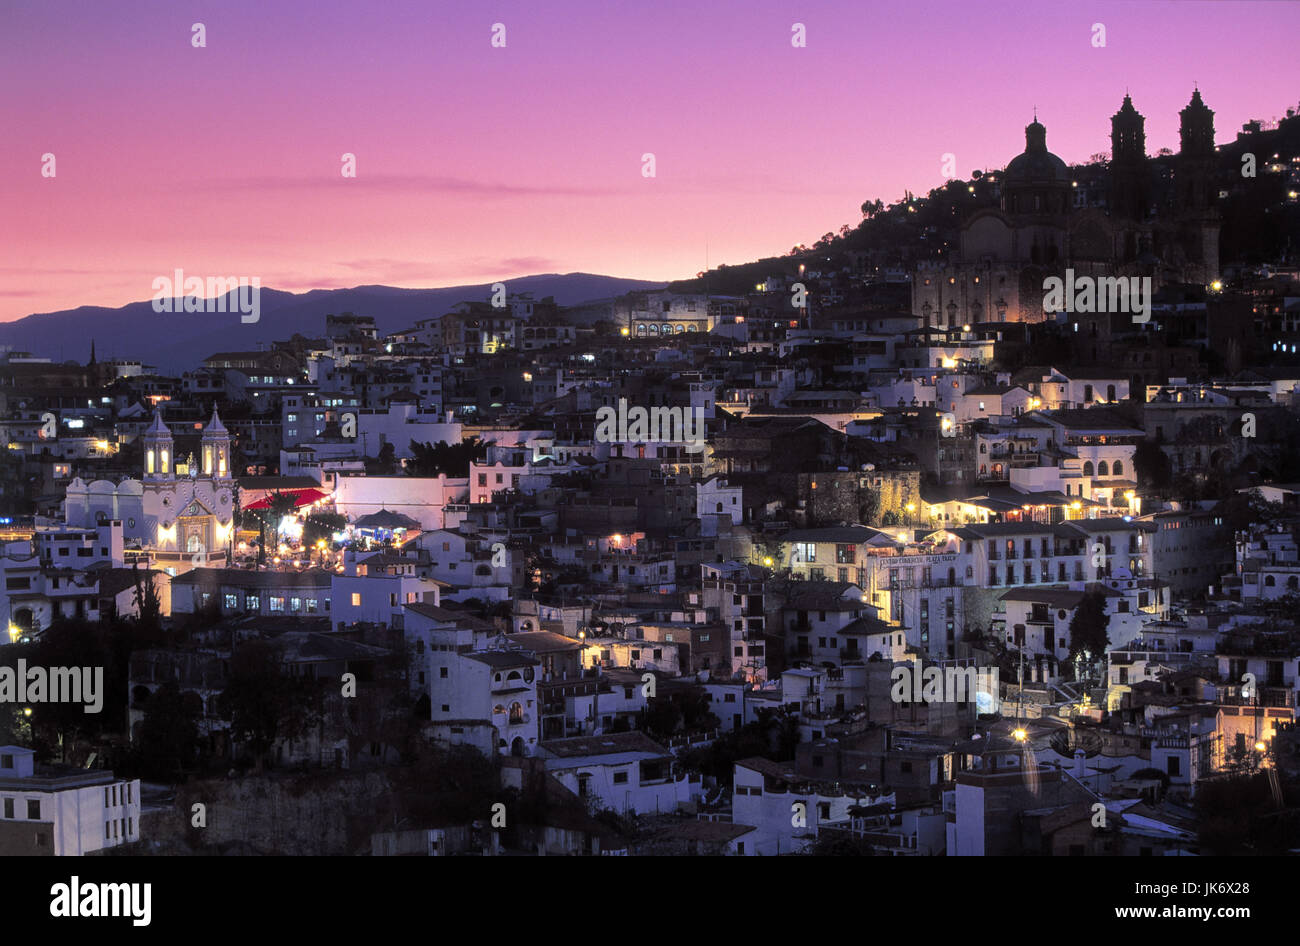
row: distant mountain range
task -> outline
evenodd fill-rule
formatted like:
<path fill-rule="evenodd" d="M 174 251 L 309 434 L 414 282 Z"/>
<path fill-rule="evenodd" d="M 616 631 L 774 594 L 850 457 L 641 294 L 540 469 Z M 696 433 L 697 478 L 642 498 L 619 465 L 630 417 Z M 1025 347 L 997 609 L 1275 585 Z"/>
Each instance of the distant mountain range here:
<path fill-rule="evenodd" d="M 487 301 L 491 293 L 491 283 L 431 289 L 404 289 L 377 285 L 293 293 L 263 287 L 260 292 L 260 317 L 256 323 L 241 323 L 240 313 L 155 313 L 150 299 L 116 308 L 85 306 L 76 309 L 36 314 L 0 325 L 0 347 L 37 354 L 58 361 L 71 360 L 88 361 L 92 337 L 100 360 L 115 358 L 140 360 L 170 374 L 191 369 L 217 351 L 251 350 L 298 333 L 308 337 L 324 336 L 325 315 L 346 312 L 373 316 L 381 335 L 412 326 L 419 319 L 441 316 L 461 301 Z M 509 292 L 532 292 L 538 300 L 551 295 L 561 306 L 583 306 L 574 319 L 591 323 L 608 313 L 611 299 L 632 290 L 663 288 L 664 283 L 582 273 L 534 275 L 505 280 Z"/>

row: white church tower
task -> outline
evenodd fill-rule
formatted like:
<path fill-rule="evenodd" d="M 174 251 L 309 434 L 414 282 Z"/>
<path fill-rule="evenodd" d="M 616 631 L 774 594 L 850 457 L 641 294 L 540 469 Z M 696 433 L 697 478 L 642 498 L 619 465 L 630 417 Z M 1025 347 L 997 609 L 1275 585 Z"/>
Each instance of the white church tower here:
<path fill-rule="evenodd" d="M 155 410 L 153 422 L 149 429 L 142 436 L 145 462 L 144 481 L 155 483 L 162 481 L 174 480 L 174 446 L 171 432 L 163 422 L 160 411 Z"/>
<path fill-rule="evenodd" d="M 219 417 L 214 402 L 212 417 L 203 432 L 201 440 L 202 472 L 204 476 L 219 482 L 229 482 L 231 477 L 230 464 L 230 438 Z"/>

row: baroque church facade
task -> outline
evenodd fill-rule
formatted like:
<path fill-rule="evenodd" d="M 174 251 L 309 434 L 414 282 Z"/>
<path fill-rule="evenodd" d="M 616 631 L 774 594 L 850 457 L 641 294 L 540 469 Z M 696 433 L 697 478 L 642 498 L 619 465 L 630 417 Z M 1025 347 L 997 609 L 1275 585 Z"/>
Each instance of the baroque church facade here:
<path fill-rule="evenodd" d="M 154 564 L 176 575 L 193 567 L 226 564 L 232 534 L 235 484 L 231 472 L 231 439 L 214 406 L 212 416 L 201 435 L 199 456 L 176 457 L 173 435 L 156 412 L 151 426 L 142 436 L 144 464 L 141 479 L 127 478 L 116 484 L 102 479 L 88 484 L 77 477 L 66 490 L 64 514 L 67 525 L 86 529 L 106 520 L 122 520 L 124 541 L 147 552 Z"/>
<path fill-rule="evenodd" d="M 1040 322 L 1054 317 L 1044 311 L 1044 280 L 1072 268 L 1076 275 L 1151 277 L 1153 291 L 1169 283 L 1210 284 L 1219 277 L 1219 220 L 1213 188 L 1216 163 L 1213 118 L 1197 90 L 1180 114 L 1180 151 L 1173 159 L 1173 192 L 1161 200 L 1154 163 L 1146 154 L 1145 121 L 1127 94 L 1112 121 L 1109 185 L 1105 207 L 1076 208 L 1073 193 L 1074 183 L 1065 162 L 1046 148 L 1046 128 L 1035 119 L 1026 129 L 1026 150 L 1011 161 L 1001 178 L 1000 207 L 981 209 L 962 222 L 958 250 L 948 260 L 921 262 L 912 278 L 912 311 L 928 328 L 949 329 L 986 322 Z"/>

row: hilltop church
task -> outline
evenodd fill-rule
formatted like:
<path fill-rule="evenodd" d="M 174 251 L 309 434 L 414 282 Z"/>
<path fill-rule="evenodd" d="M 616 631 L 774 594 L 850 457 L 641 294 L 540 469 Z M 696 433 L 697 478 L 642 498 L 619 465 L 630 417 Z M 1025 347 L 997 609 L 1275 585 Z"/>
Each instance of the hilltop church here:
<path fill-rule="evenodd" d="M 104 479 L 87 484 L 78 477 L 67 487 L 64 512 L 67 525 L 86 529 L 106 520 L 121 519 L 124 539 L 138 541 L 139 547 L 150 554 L 155 564 L 175 574 L 195 566 L 224 564 L 227 560 L 233 525 L 234 483 L 231 472 L 231 440 L 214 407 L 211 418 L 201 434 L 199 458 L 189 455 L 184 461 L 175 456 L 173 436 L 156 411 L 151 427 L 142 435 L 144 468 L 140 479 L 127 478 L 116 485 Z"/>
<path fill-rule="evenodd" d="M 947 260 L 921 263 L 913 275 L 912 312 L 927 327 L 952 329 L 984 322 L 1039 322 L 1052 318 L 1043 310 L 1044 280 L 1072 268 L 1077 275 L 1151 277 L 1153 291 L 1170 282 L 1207 285 L 1219 277 L 1219 220 L 1212 189 L 1216 164 L 1213 117 L 1197 90 L 1180 114 L 1180 150 L 1173 160 L 1173 191 L 1166 200 L 1158 199 L 1154 163 L 1146 156 L 1145 121 L 1127 94 L 1112 121 L 1109 184 L 1104 207 L 1077 207 L 1070 173 L 1064 161 L 1046 149 L 1046 127 L 1035 119 L 1026 129 L 1026 150 L 1011 161 L 1000 179 L 1000 207 L 980 209 L 961 223 L 959 249 Z"/>

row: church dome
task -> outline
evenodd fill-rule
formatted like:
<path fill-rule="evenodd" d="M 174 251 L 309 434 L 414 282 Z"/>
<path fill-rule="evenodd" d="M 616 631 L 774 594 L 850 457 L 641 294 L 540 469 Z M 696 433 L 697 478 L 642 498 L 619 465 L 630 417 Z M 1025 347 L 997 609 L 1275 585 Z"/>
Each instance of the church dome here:
<path fill-rule="evenodd" d="M 1045 142 L 1046 128 L 1035 119 L 1026 129 L 1026 150 L 1009 162 L 1004 175 L 1004 187 L 1020 184 L 1068 184 L 1069 176 L 1067 166 L 1063 160 L 1047 150 Z"/>

